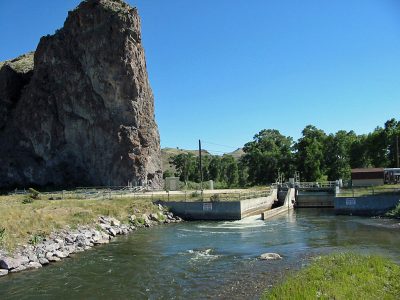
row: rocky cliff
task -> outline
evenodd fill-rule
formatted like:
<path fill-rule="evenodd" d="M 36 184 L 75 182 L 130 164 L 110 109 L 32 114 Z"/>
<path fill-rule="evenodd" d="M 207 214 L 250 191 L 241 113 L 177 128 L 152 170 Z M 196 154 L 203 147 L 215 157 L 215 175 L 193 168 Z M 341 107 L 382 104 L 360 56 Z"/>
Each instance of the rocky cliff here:
<path fill-rule="evenodd" d="M 34 55 L 34 68 L 29 67 L 29 55 L 0 65 L 0 187 L 38 185 L 42 186 L 125 185 L 129 182 L 140 184 L 148 183 L 154 187 L 160 186 L 162 178 L 159 135 L 154 116 L 154 101 L 147 74 L 144 50 L 142 46 L 140 20 L 137 10 L 120 0 L 86 0 L 69 13 L 64 26 L 54 34 L 42 38 Z"/>

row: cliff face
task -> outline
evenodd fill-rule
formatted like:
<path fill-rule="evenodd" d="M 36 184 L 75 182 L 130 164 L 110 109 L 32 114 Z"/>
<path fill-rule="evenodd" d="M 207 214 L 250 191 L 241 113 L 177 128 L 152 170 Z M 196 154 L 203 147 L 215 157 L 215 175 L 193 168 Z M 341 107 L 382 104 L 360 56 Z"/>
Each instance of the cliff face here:
<path fill-rule="evenodd" d="M 33 185 L 125 185 L 129 182 L 140 184 L 148 183 L 155 187 L 161 186 L 162 177 L 160 150 L 158 129 L 154 117 L 154 101 L 147 74 L 144 52 L 141 42 L 140 20 L 137 10 L 127 5 L 121 0 L 88 0 L 81 3 L 74 11 L 70 12 L 64 26 L 53 35 L 42 38 L 35 53 L 33 75 L 27 77 L 16 92 L 0 94 L 0 186 Z M 4 86 L 1 75 L 8 64 L 7 63 L 0 69 L 0 87 Z M 1 103 L 13 103 L 8 106 Z"/>

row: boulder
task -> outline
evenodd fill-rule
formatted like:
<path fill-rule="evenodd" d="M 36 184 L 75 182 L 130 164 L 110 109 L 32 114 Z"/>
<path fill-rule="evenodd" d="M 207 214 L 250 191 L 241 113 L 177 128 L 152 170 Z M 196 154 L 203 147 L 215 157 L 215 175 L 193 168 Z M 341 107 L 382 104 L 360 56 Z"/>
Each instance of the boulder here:
<path fill-rule="evenodd" d="M 84 247 L 90 244 L 90 239 L 87 239 L 85 235 L 81 234 L 79 234 L 78 236 L 77 234 L 76 241 L 76 245 L 80 247 Z"/>
<path fill-rule="evenodd" d="M 149 219 L 156 222 L 159 222 L 160 217 L 159 216 L 157 213 L 152 213 L 151 215 L 150 213 Z"/>
<path fill-rule="evenodd" d="M 76 251 L 75 245 L 68 245 L 66 246 L 65 246 L 61 249 L 60 250 L 68 256 Z"/>
<path fill-rule="evenodd" d="M 52 256 L 47 258 L 49 262 L 57 262 L 61 260 L 59 257 L 55 256 Z"/>
<path fill-rule="evenodd" d="M 42 267 L 42 264 L 38 262 L 31 262 L 25 266 L 27 267 L 25 268 L 30 269 L 37 269 Z"/>
<path fill-rule="evenodd" d="M 277 253 L 265 253 L 261 254 L 259 258 L 262 260 L 275 260 L 282 259 L 282 257 Z"/>
<path fill-rule="evenodd" d="M 54 253 L 54 257 L 55 256 L 62 259 L 63 258 L 69 257 L 67 256 L 70 255 L 61 251 L 55 251 Z"/>
<path fill-rule="evenodd" d="M 148 215 L 144 214 L 143 213 L 142 218 L 144 222 L 144 225 L 147 226 L 151 225 L 151 220 L 150 220 Z"/>
<path fill-rule="evenodd" d="M 49 264 L 49 263 L 48 259 L 44 258 L 39 258 L 39 262 L 41 265 L 45 265 Z"/>
<path fill-rule="evenodd" d="M 57 243 L 53 241 L 47 241 L 49 242 L 45 242 L 47 243 L 45 244 L 43 249 L 47 252 L 53 252 L 59 249 L 60 248 L 60 244 Z"/>
<path fill-rule="evenodd" d="M 51 259 L 54 255 L 55 254 L 51 252 L 47 252 L 45 256 L 46 259 L 50 260 L 50 257 Z"/>
<path fill-rule="evenodd" d="M 110 227 L 109 229 L 108 227 L 108 231 L 111 236 L 115 237 L 117 234 L 118 233 L 114 228 Z"/>
<path fill-rule="evenodd" d="M 7 275 L 9 272 L 7 269 L 0 269 L 0 277 Z"/>
<path fill-rule="evenodd" d="M 65 236 L 65 240 L 66 244 L 70 245 L 74 243 L 76 240 L 76 235 L 72 234 L 67 235 Z"/>
<path fill-rule="evenodd" d="M 120 221 L 114 218 L 110 218 L 110 222 L 111 226 L 114 226 L 119 227 L 121 225 Z"/>
<path fill-rule="evenodd" d="M 22 265 L 21 265 L 16 268 L 10 270 L 11 273 L 14 273 L 26 270 L 27 268 L 26 266 Z"/>
<path fill-rule="evenodd" d="M 29 259 L 27 257 L 23 256 L 18 256 L 13 258 L 9 257 L 5 257 L 0 259 L 0 268 L 3 269 L 8 269 L 8 270 L 20 268 L 19 267 L 22 265 L 29 263 Z"/>
<path fill-rule="evenodd" d="M 135 224 L 137 219 L 138 218 L 134 215 L 130 215 L 132 216 L 129 216 L 129 219 L 130 223 Z"/>

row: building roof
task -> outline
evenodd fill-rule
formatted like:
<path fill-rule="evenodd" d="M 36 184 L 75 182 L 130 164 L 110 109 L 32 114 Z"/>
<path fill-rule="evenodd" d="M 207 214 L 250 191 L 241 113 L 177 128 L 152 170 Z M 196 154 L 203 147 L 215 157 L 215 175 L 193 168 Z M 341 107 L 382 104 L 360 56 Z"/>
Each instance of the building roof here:
<path fill-rule="evenodd" d="M 351 173 L 373 173 L 384 172 L 384 168 L 356 168 L 351 170 Z"/>

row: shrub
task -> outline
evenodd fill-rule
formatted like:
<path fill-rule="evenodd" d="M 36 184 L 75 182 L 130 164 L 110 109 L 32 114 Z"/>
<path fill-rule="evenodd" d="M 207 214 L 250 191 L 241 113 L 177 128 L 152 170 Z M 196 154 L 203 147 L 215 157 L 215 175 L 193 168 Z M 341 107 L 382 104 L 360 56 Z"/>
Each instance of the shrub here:
<path fill-rule="evenodd" d="M 386 216 L 392 218 L 400 218 L 400 202 L 395 208 L 390 211 L 386 213 Z"/>
<path fill-rule="evenodd" d="M 197 191 L 193 191 L 190 196 L 193 198 L 201 196 L 199 195 L 201 194 Z"/>
<path fill-rule="evenodd" d="M 145 221 L 143 217 L 137 217 L 134 221 L 134 225 L 137 226 L 145 225 Z"/>
<path fill-rule="evenodd" d="M 157 213 L 158 217 L 158 219 L 160 222 L 164 222 L 166 220 L 165 216 L 161 213 Z"/>
<path fill-rule="evenodd" d="M 40 192 L 32 188 L 29 188 L 29 197 L 36 200 L 39 199 L 40 199 Z"/>
<path fill-rule="evenodd" d="M 210 197 L 210 201 L 214 202 L 218 202 L 222 199 L 220 199 L 220 195 L 218 194 L 214 194 Z"/>
<path fill-rule="evenodd" d="M 34 246 L 41 242 L 42 241 L 44 237 L 44 233 L 40 232 L 38 233 L 33 234 L 31 238 L 29 240 L 29 244 L 33 245 Z"/>
<path fill-rule="evenodd" d="M 24 198 L 22 201 L 23 204 L 29 204 L 33 203 L 34 199 L 33 201 L 33 198 Z"/>

